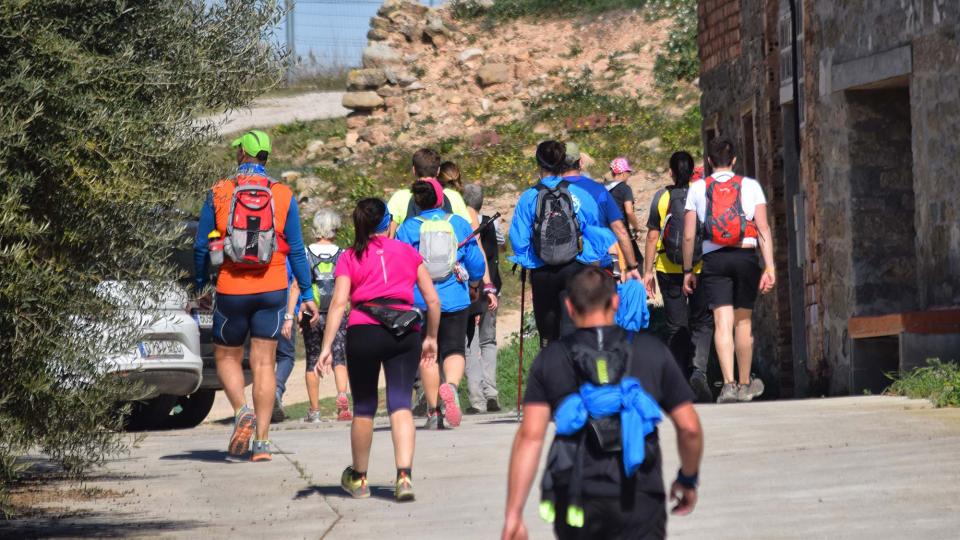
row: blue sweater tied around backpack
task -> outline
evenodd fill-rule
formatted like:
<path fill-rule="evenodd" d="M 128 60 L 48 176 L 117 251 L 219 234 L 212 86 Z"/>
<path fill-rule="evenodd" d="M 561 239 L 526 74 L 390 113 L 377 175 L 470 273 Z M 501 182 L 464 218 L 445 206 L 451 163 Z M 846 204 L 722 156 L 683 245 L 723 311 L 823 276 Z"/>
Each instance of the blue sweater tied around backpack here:
<path fill-rule="evenodd" d="M 631 476 L 645 461 L 645 437 L 654 432 L 658 423 L 663 419 L 659 405 L 643 388 L 638 379 L 627 376 L 617 385 L 596 386 L 591 383 L 583 384 L 578 393 L 571 394 L 562 401 L 554 415 L 557 434 L 566 436 L 573 435 L 585 427 L 589 417 L 601 418 L 620 413 L 624 469 L 626 476 Z"/>

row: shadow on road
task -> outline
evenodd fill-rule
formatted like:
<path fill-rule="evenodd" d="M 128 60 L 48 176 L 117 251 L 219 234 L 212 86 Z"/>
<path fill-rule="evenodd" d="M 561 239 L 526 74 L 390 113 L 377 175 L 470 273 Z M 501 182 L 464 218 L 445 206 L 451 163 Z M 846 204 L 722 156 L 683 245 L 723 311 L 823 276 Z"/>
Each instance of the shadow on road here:
<path fill-rule="evenodd" d="M 240 463 L 245 463 L 250 460 L 242 457 L 237 457 L 231 456 L 228 452 L 220 450 L 192 450 L 179 454 L 173 454 L 160 457 L 161 460 L 181 460 L 205 462 Z"/>
<path fill-rule="evenodd" d="M 191 530 L 202 527 L 205 523 L 194 521 L 155 520 L 136 521 L 127 515 L 104 516 L 97 514 L 93 515 L 17 520 L 0 522 L 0 537 L 5 538 L 123 538 L 144 535 L 152 536 L 157 534 Z"/>
<path fill-rule="evenodd" d="M 351 497 L 339 486 L 319 486 L 313 485 L 303 489 L 299 490 L 293 499 L 298 500 L 307 498 L 316 494 L 324 497 L 328 497 L 350 499 Z M 394 501 L 395 490 L 393 487 L 381 486 L 370 486 L 371 494 L 371 498 L 376 498 Z"/>

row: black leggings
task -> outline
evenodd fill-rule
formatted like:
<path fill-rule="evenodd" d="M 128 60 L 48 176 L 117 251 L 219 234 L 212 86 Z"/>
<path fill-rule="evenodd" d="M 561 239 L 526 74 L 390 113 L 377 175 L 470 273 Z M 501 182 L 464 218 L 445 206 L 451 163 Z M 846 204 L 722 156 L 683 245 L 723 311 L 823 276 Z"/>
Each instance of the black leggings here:
<path fill-rule="evenodd" d="M 381 365 L 384 371 L 386 383 L 386 398 L 388 413 L 411 408 L 411 398 L 414 381 L 417 375 L 421 352 L 421 335 L 417 332 L 411 332 L 400 339 L 380 325 L 358 325 L 347 328 L 346 346 L 348 375 L 353 399 L 354 416 L 374 418 L 378 407 L 378 384 Z"/>
<path fill-rule="evenodd" d="M 567 313 L 563 303 L 566 296 L 566 286 L 569 279 L 587 266 L 575 261 L 561 266 L 547 266 L 532 270 L 530 274 L 534 314 L 542 346 L 566 334 L 573 331 L 573 325 Z"/>

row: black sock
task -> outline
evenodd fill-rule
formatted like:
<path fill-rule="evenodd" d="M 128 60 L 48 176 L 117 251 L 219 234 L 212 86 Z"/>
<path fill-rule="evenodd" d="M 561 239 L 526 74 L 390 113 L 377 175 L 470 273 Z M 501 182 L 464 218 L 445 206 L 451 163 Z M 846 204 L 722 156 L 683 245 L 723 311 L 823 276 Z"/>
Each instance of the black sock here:
<path fill-rule="evenodd" d="M 355 481 L 359 480 L 366 476 L 366 472 L 361 472 L 351 469 L 351 478 L 354 482 Z"/>
<path fill-rule="evenodd" d="M 411 474 L 412 468 L 398 468 L 397 471 L 397 479 L 399 480 L 401 476 L 401 474 L 406 474 L 407 478 L 412 478 Z"/>

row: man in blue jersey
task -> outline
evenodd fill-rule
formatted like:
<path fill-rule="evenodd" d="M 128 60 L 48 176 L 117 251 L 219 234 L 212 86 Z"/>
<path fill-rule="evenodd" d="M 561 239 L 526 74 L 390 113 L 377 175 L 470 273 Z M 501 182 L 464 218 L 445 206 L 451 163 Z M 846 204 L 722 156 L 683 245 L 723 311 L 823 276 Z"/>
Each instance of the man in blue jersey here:
<path fill-rule="evenodd" d="M 437 262 L 431 255 L 438 241 L 449 240 L 448 232 L 452 230 L 457 245 L 450 247 L 456 251 L 452 272 L 441 278 L 433 277 L 440 300 L 442 313 L 438 333 L 438 363 L 428 368 L 421 368 L 421 378 L 428 407 L 427 429 L 439 429 L 441 417 L 445 426 L 456 427 L 460 424 L 462 417 L 457 388 L 463 377 L 465 368 L 466 338 L 470 303 L 469 286 L 482 280 L 486 271 L 485 258 L 476 240 L 472 239 L 459 247 L 473 232 L 469 223 L 460 216 L 448 213 L 443 208 L 443 188 L 436 179 L 430 178 L 414 182 L 411 190 L 416 207 L 424 209 L 417 217 L 402 222 L 397 231 L 396 239 L 411 245 L 423 255 L 429 270 Z M 425 309 L 426 305 L 419 289 L 415 288 L 414 300 L 417 307 Z M 495 297 L 497 289 L 491 284 L 484 284 L 484 292 Z M 444 383 L 440 379 L 440 365 L 443 369 Z M 423 238 L 427 244 L 421 245 Z"/>
<path fill-rule="evenodd" d="M 540 179 L 537 184 L 524 192 L 517 203 L 509 235 L 514 254 L 509 260 L 530 271 L 534 313 L 542 347 L 573 329 L 573 324 L 562 305 L 568 279 L 588 265 L 600 266 L 609 247 L 617 240 L 610 229 L 602 223 L 601 212 L 595 198 L 577 184 L 567 182 L 561 176 L 565 166 L 565 146 L 557 141 L 545 141 L 538 146 L 536 156 L 540 169 Z M 572 200 L 581 245 L 578 253 L 568 262 L 546 264 L 538 251 L 538 239 L 542 247 L 543 240 L 534 237 L 544 233 L 543 199 L 546 195 L 566 190 Z"/>
<path fill-rule="evenodd" d="M 639 272 L 640 261 L 637 261 L 636 256 L 631 239 L 624 223 L 624 217 L 618 205 L 605 186 L 582 174 L 582 160 L 580 150 L 576 143 L 568 142 L 565 146 L 564 170 L 562 174 L 563 179 L 589 193 L 597 203 L 599 213 L 597 225 L 608 227 L 615 235 L 626 264 L 627 278 L 640 280 L 641 276 Z M 604 268 L 612 268 L 613 262 L 608 252 L 605 251 L 599 265 Z"/>

